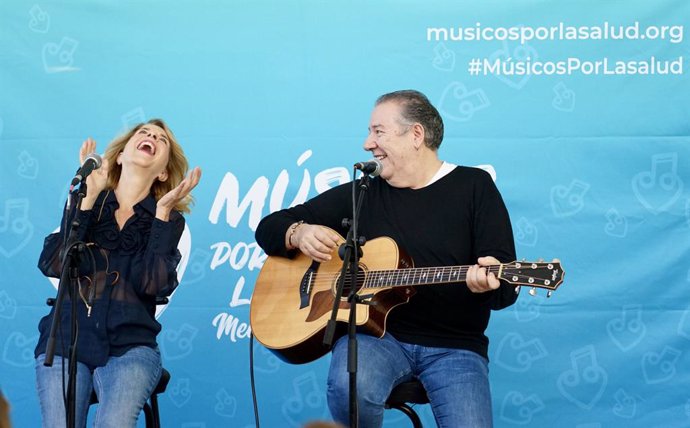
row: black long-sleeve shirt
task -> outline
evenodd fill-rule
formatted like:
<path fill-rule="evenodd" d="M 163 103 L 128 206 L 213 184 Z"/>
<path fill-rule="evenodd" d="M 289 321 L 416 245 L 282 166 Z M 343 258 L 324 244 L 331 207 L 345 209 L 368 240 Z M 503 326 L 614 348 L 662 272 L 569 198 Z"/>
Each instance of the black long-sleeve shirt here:
<path fill-rule="evenodd" d="M 372 179 L 361 209 L 358 232 L 368 240 L 384 236 L 392 238 L 413 260 L 416 267 L 472 265 L 482 256 L 493 256 L 501 262 L 515 261 L 514 241 L 508 212 L 499 192 L 489 174 L 479 169 L 459 166 L 437 181 L 421 189 L 395 188 L 379 177 Z M 395 307 L 387 317 L 387 331 L 401 341 L 428 346 L 467 349 L 487 357 L 488 339 L 484 333 L 488 323 L 491 309 L 501 309 L 514 303 L 517 297 L 513 286 L 503 282 L 498 290 L 475 294 L 463 283 L 419 287 L 409 303 Z M 289 226 L 298 221 L 327 226 L 344 235 L 348 232 L 342 225 L 342 219 L 352 217 L 351 183 L 346 183 L 321 194 L 303 204 L 273 213 L 262 220 L 256 231 L 256 240 L 267 254 L 290 257 L 295 254 L 285 248 L 285 234 Z M 366 244 L 361 248 L 366 258 Z"/>
<path fill-rule="evenodd" d="M 77 359 L 91 367 L 103 366 L 109 356 L 119 356 L 135 346 L 157 347 L 156 337 L 162 327 L 155 319 L 156 298 L 170 295 L 178 284 L 176 268 L 181 258 L 177 245 L 183 232 L 185 221 L 180 212 L 172 211 L 168 222 L 155 219 L 156 202 L 152 194 L 134 206 L 134 214 L 120 230 L 115 218 L 115 211 L 120 207 L 113 191 L 105 191 L 100 194 L 91 210 L 76 210 L 73 203 L 71 211 L 63 215 L 60 231 L 47 237 L 37 266 L 47 276 L 59 278 L 62 270 L 62 255 L 66 240 L 85 242 L 87 249 L 80 258 L 79 270 L 80 280 L 80 293 L 74 300 L 77 306 L 77 317 L 79 325 Z M 71 301 L 67 293 L 61 309 L 60 331 L 57 338 L 56 355 L 63 355 L 70 337 Z M 36 356 L 44 353 L 55 308 L 39 322 L 40 337 L 35 352 Z M 85 303 L 92 305 L 90 316 Z M 78 226 L 71 226 L 75 219 Z"/>

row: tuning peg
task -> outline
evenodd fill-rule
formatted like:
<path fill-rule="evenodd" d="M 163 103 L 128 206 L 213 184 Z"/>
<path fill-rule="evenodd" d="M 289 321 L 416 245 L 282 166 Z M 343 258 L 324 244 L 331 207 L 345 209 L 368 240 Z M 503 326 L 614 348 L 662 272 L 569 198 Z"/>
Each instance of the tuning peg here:
<path fill-rule="evenodd" d="M 537 292 L 536 287 L 532 287 L 529 291 L 529 294 L 532 296 L 536 296 Z"/>
<path fill-rule="evenodd" d="M 544 261 L 544 259 L 543 258 L 539 258 L 538 261 L 538 263 L 543 263 Z"/>
<path fill-rule="evenodd" d="M 515 290 L 515 294 L 518 294 L 520 291 L 521 287 L 519 284 L 517 287 L 516 285 L 514 292 Z"/>
<path fill-rule="evenodd" d="M 550 298 L 553 292 L 552 292 L 550 289 L 547 293 L 546 297 L 549 298 Z"/>

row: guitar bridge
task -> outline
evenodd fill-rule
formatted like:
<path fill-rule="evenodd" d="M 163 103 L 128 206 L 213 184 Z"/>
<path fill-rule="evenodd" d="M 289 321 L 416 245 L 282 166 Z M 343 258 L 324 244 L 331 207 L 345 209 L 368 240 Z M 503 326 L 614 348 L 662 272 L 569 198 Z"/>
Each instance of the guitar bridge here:
<path fill-rule="evenodd" d="M 320 264 L 319 262 L 313 261 L 303 276 L 300 282 L 299 293 L 300 291 L 300 309 L 302 309 L 309 306 L 313 282 L 314 280 Z"/>

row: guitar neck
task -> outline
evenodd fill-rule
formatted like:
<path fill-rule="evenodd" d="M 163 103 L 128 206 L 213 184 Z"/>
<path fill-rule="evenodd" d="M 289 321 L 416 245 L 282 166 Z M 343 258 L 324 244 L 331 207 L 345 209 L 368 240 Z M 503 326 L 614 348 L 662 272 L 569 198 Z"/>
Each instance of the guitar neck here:
<path fill-rule="evenodd" d="M 366 278 L 363 285 L 364 288 L 372 288 L 401 286 L 434 285 L 462 282 L 466 281 L 468 272 L 471 266 L 461 265 L 459 266 L 412 268 L 389 270 L 370 271 L 366 273 Z M 487 273 L 492 272 L 496 277 L 500 277 L 503 264 L 486 266 Z"/>
<path fill-rule="evenodd" d="M 447 266 L 441 267 L 407 268 L 388 270 L 374 270 L 366 272 L 363 284 L 363 288 L 375 288 L 440 284 L 446 284 L 466 281 L 468 272 L 471 266 Z M 562 282 L 564 273 L 559 262 L 555 260 L 551 262 L 512 262 L 486 266 L 487 273 L 493 273 L 496 278 L 506 281 L 511 284 L 542 288 L 554 291 Z"/>

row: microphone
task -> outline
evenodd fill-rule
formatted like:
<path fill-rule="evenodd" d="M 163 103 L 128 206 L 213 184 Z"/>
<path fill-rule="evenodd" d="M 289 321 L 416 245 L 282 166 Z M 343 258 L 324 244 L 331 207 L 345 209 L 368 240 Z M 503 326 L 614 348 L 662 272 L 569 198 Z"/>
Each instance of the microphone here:
<path fill-rule="evenodd" d="M 359 162 L 354 164 L 354 168 L 358 169 L 364 174 L 370 175 L 374 177 L 378 176 L 381 172 L 383 165 L 378 159 L 374 158 L 369 161 L 363 162 Z"/>
<path fill-rule="evenodd" d="M 80 183 L 84 180 L 91 174 L 93 170 L 100 168 L 102 164 L 101 156 L 95 153 L 90 153 L 86 158 L 84 162 L 81 167 L 77 171 L 75 177 L 71 180 L 70 190 L 72 190 L 76 185 Z"/>

